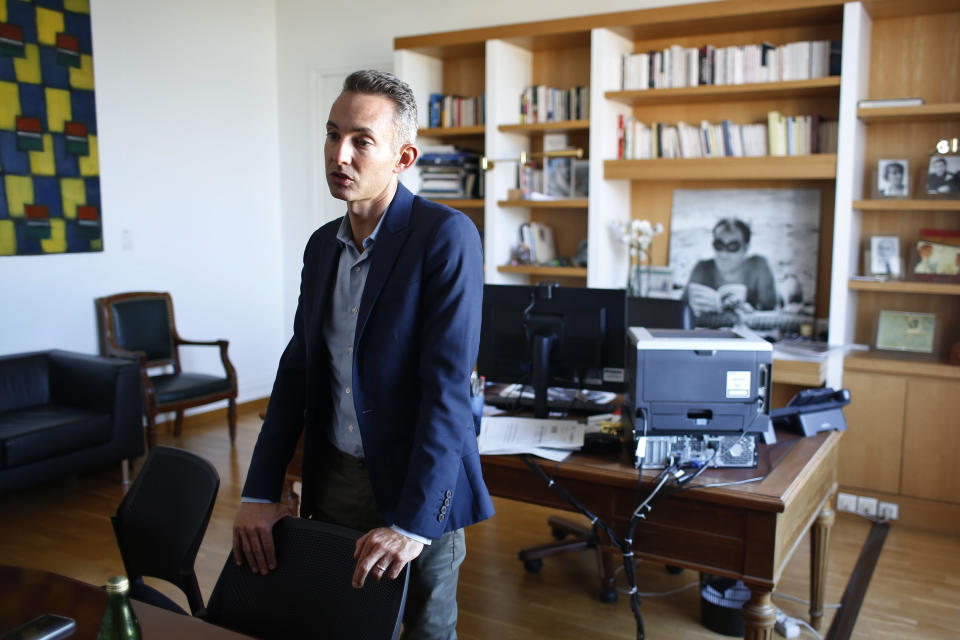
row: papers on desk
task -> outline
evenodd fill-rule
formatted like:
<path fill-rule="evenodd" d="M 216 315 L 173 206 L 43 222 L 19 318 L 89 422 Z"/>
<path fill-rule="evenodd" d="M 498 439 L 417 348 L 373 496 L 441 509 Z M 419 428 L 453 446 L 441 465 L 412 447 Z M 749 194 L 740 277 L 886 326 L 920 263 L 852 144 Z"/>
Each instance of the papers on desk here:
<path fill-rule="evenodd" d="M 528 453 L 557 462 L 564 460 L 571 452 L 583 447 L 586 425 L 568 420 L 525 418 L 506 416 L 483 416 L 481 423 L 481 431 L 478 439 L 479 453 L 486 455 Z"/>

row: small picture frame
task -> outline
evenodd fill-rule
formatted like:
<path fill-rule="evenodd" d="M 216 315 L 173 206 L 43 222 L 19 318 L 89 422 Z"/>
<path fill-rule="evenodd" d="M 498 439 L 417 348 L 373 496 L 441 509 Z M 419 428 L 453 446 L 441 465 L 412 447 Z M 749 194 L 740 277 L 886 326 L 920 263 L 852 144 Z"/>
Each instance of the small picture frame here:
<path fill-rule="evenodd" d="M 907 159 L 879 159 L 877 167 L 877 185 L 876 196 L 882 198 L 905 198 L 910 195 L 909 180 L 909 163 Z"/>
<path fill-rule="evenodd" d="M 544 171 L 545 195 L 549 197 L 565 199 L 572 197 L 573 187 L 573 167 L 572 158 L 566 157 L 547 157 L 545 162 Z"/>
<path fill-rule="evenodd" d="M 884 275 L 894 279 L 900 278 L 903 272 L 899 236 L 870 236 L 869 264 L 869 275 L 875 276 Z"/>
<path fill-rule="evenodd" d="M 927 197 L 948 198 L 960 198 L 960 155 L 954 154 L 931 154 L 924 192 Z"/>
<path fill-rule="evenodd" d="M 956 280 L 960 275 L 960 246 L 925 239 L 921 239 L 916 243 L 915 254 L 916 258 L 913 265 L 913 275 L 918 276 L 928 277 L 933 276 L 948 276 Z"/>
<path fill-rule="evenodd" d="M 879 310 L 876 330 L 875 349 L 922 354 L 932 354 L 934 349 L 936 324 L 936 314 L 887 310 Z"/>

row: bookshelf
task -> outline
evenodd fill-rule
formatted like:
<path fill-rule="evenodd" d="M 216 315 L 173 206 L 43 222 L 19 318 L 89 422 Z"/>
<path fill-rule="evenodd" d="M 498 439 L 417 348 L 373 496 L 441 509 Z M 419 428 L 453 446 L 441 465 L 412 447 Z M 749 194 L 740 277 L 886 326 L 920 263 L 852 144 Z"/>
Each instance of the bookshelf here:
<path fill-rule="evenodd" d="M 792 389 L 823 384 L 850 387 L 855 399 L 846 418 L 851 427 L 841 443 L 841 483 L 861 494 L 901 501 L 901 521 L 933 513 L 925 499 L 960 503 L 960 485 L 937 470 L 960 455 L 960 440 L 950 435 L 925 489 L 906 477 L 918 471 L 919 443 L 929 443 L 960 410 L 960 379 L 947 361 L 951 343 L 960 340 L 960 286 L 952 283 L 902 281 L 880 283 L 858 281 L 863 243 L 870 235 L 898 235 L 906 248 L 923 228 L 960 228 L 958 202 L 926 199 L 882 200 L 871 196 L 872 169 L 879 158 L 908 158 L 915 188 L 937 138 L 955 137 L 960 129 L 960 84 L 951 81 L 960 52 L 960 11 L 955 0 L 867 0 L 845 3 L 840 0 L 725 0 L 396 38 L 395 69 L 420 95 L 427 86 L 450 90 L 468 74 L 486 96 L 486 125 L 481 132 L 429 132 L 440 140 L 471 140 L 491 158 L 508 158 L 542 149 L 543 134 L 562 130 L 582 144 L 589 160 L 590 188 L 586 201 L 538 203 L 508 199 L 507 190 L 516 187 L 516 163 L 498 162 L 487 175 L 483 209 L 474 210 L 484 233 L 486 282 L 527 283 L 543 277 L 595 287 L 624 287 L 628 257 L 609 231 L 610 222 L 644 218 L 669 228 L 673 194 L 676 189 L 759 188 L 818 189 L 821 203 L 815 314 L 828 320 L 830 344 L 871 343 L 879 309 L 912 310 L 936 314 L 943 328 L 929 364 L 883 355 L 829 358 L 826 362 L 775 364 L 776 400 Z M 626 53 L 667 48 L 797 42 L 804 40 L 842 40 L 843 75 L 813 80 L 636 91 L 621 91 L 619 58 Z M 837 153 L 782 157 L 655 160 L 617 160 L 617 118 L 632 116 L 643 122 L 763 122 L 772 109 L 787 115 L 816 114 L 839 123 Z M 569 256 L 580 236 L 589 239 L 587 269 L 506 266 L 521 222 L 549 223 L 567 244 L 558 251 Z M 522 88 L 536 84 L 590 87 L 590 118 L 584 122 L 519 124 L 518 103 Z M 919 107 L 857 109 L 858 99 L 922 96 L 927 103 Z M 653 266 L 668 264 L 669 231 L 655 239 L 650 251 Z M 908 415 L 917 402 L 933 402 L 923 413 L 925 427 Z M 928 388 L 948 395 L 942 402 L 931 401 Z"/>
<path fill-rule="evenodd" d="M 952 467 L 960 446 L 953 433 L 960 382 L 960 367 L 948 363 L 950 350 L 960 337 L 960 283 L 911 279 L 911 252 L 924 228 L 960 229 L 960 200 L 926 199 L 920 193 L 937 139 L 956 136 L 960 126 L 960 87 L 941 79 L 952 75 L 960 47 L 955 35 L 960 26 L 960 5 L 934 0 L 906 3 L 874 0 L 848 11 L 852 30 L 857 31 L 857 65 L 850 69 L 853 93 L 841 112 L 841 148 L 838 160 L 836 225 L 843 228 L 845 239 L 835 247 L 831 307 L 831 339 L 836 342 L 873 344 L 879 310 L 911 311 L 936 314 L 938 327 L 932 354 L 922 356 L 878 351 L 856 353 L 845 358 L 842 381 L 851 390 L 852 402 L 845 412 L 849 429 L 840 445 L 839 482 L 856 493 L 901 503 L 901 519 L 943 530 L 930 509 L 932 504 L 960 504 L 960 484 Z M 849 279 L 862 271 L 862 249 L 873 235 L 899 236 L 907 275 L 905 280 L 878 282 Z M 874 196 L 878 159 L 907 159 L 909 166 L 910 198 L 885 200 Z M 856 108 L 857 99 L 924 97 L 925 105 L 909 107 Z"/>

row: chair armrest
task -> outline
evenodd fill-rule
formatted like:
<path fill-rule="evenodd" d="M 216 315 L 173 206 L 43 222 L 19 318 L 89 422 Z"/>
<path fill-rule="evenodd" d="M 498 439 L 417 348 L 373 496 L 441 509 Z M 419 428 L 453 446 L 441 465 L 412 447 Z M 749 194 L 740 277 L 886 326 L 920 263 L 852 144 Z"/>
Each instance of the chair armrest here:
<path fill-rule="evenodd" d="M 227 378 L 232 381 L 234 388 L 236 388 L 236 372 L 228 356 L 227 349 L 230 341 L 221 339 L 212 341 L 202 341 L 188 340 L 177 336 L 175 339 L 177 346 L 183 345 L 194 346 L 219 346 L 221 359 Z"/>

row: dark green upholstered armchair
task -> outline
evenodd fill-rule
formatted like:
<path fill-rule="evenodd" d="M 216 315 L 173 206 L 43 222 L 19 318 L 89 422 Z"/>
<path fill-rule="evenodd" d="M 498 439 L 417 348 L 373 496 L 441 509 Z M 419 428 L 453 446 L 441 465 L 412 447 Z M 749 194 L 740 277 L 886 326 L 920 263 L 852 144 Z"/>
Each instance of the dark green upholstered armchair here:
<path fill-rule="evenodd" d="M 149 446 L 154 446 L 156 415 L 163 412 L 175 412 L 174 436 L 181 435 L 184 409 L 228 399 L 228 423 L 231 442 L 235 441 L 237 383 L 236 372 L 228 357 L 226 340 L 196 341 L 182 339 L 176 330 L 171 297 L 168 292 L 131 292 L 96 298 L 100 349 L 102 355 L 137 359 L 139 361 L 144 397 L 144 410 L 147 417 L 147 438 Z M 225 377 L 182 372 L 179 353 L 180 345 L 219 346 Z"/>

